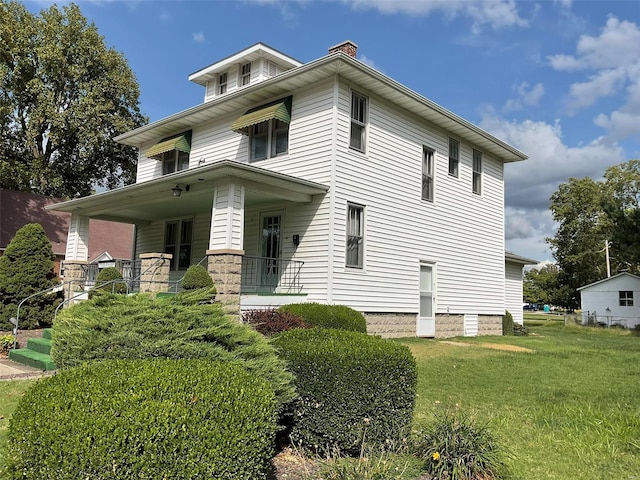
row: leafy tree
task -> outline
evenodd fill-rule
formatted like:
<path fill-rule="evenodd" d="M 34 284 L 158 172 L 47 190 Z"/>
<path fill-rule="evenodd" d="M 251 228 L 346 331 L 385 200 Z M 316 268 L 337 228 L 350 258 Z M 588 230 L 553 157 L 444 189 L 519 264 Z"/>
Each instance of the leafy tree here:
<path fill-rule="evenodd" d="M 535 268 L 525 272 L 523 283 L 523 290 L 525 299 L 530 303 L 539 304 L 554 304 L 555 300 L 554 296 L 558 286 L 559 268 L 553 264 L 547 264 L 538 269 Z"/>
<path fill-rule="evenodd" d="M 139 110 L 139 86 L 123 55 L 112 48 L 107 48 L 95 25 L 87 23 L 78 6 L 71 4 L 60 9 L 55 5 L 33 16 L 20 2 L 0 0 L 0 184 L 5 188 L 61 197 L 87 196 L 96 185 L 112 188 L 132 182 L 135 173 L 136 153 L 132 147 L 120 145 L 113 141 L 113 137 L 144 124 L 146 120 Z"/>
<path fill-rule="evenodd" d="M 606 257 L 604 251 L 606 241 L 610 241 L 611 275 L 624 271 L 640 272 L 640 244 L 637 240 L 640 236 L 640 160 L 631 160 L 607 169 L 603 181 L 595 181 L 589 178 L 578 179 L 572 178 L 560 185 L 558 190 L 551 196 L 551 210 L 558 227 L 555 236 L 547 239 L 560 270 L 558 274 L 559 305 L 574 309 L 580 304 L 577 288 L 607 277 Z"/>
<path fill-rule="evenodd" d="M 20 302 L 28 296 L 56 285 L 58 281 L 54 273 L 54 255 L 49 241 L 41 224 L 32 223 L 26 225 L 19 229 L 0 258 L 0 329 L 11 329 L 9 318 L 16 315 L 17 307 Z M 54 309 L 59 303 L 59 295 L 48 295 L 34 297 L 22 306 L 20 312 L 20 328 L 28 328 L 50 325 L 53 318 Z"/>

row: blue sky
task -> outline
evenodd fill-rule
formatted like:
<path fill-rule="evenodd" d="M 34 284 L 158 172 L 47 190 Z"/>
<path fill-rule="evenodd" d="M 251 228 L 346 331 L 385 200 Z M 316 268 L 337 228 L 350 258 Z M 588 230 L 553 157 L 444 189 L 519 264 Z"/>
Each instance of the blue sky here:
<path fill-rule="evenodd" d="M 190 73 L 260 41 L 305 63 L 326 55 L 329 47 L 348 39 L 359 45 L 358 58 L 424 96 L 485 129 L 528 154 L 529 161 L 506 165 L 506 237 L 508 250 L 539 260 L 553 260 L 544 238 L 553 234 L 554 225 L 548 208 L 550 195 L 569 177 L 601 177 L 607 167 L 640 157 L 640 1 L 620 1 L 404 0 L 281 1 L 277 0 L 235 1 L 94 1 L 78 1 L 85 16 L 96 24 L 107 44 L 124 53 L 141 86 L 141 110 L 154 121 L 203 102 L 204 88 L 186 80 Z M 26 6 L 35 13 L 52 2 L 28 1 Z"/>

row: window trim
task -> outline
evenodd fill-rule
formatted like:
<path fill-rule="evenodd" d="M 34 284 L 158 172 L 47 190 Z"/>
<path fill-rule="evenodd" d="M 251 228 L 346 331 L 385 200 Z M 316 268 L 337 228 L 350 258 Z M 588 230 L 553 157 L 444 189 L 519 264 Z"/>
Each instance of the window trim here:
<path fill-rule="evenodd" d="M 362 153 L 366 153 L 367 133 L 367 128 L 369 121 L 369 110 L 370 102 L 368 97 L 354 90 L 351 90 L 350 113 L 349 148 Z M 354 100 L 356 98 L 364 102 L 363 114 L 362 116 L 363 120 L 354 117 L 353 106 L 354 108 Z M 362 148 L 359 148 L 352 143 L 353 129 L 354 124 L 361 128 L 361 140 Z"/>
<path fill-rule="evenodd" d="M 217 94 L 220 95 L 227 93 L 228 89 L 228 72 L 226 71 L 227 72 L 222 72 L 218 74 L 217 90 Z"/>
<path fill-rule="evenodd" d="M 182 171 L 189 169 L 190 153 L 183 152 L 180 150 L 175 149 L 163 152 L 161 161 L 160 162 L 163 176 Z M 186 155 L 186 164 L 183 168 L 179 168 L 183 165 L 181 164 L 180 159 L 181 154 Z M 165 168 L 170 163 L 174 163 L 171 170 Z M 170 153 L 174 158 L 168 158 Z"/>
<path fill-rule="evenodd" d="M 174 251 L 172 254 L 173 256 L 170 262 L 170 271 L 181 271 L 185 270 L 190 266 L 193 253 L 192 249 L 194 241 L 193 235 L 194 229 L 194 219 L 192 217 L 165 221 L 163 243 L 164 247 L 163 250 L 166 254 L 169 247 L 173 247 Z M 180 266 L 179 255 L 180 255 L 181 247 L 187 245 L 189 246 L 189 256 L 188 261 L 189 265 L 184 266 Z M 183 224 L 188 222 L 191 224 L 190 227 L 190 242 L 182 242 L 181 238 L 182 234 Z M 176 236 L 175 243 L 169 244 L 167 237 L 168 236 L 167 227 L 171 224 L 176 225 Z"/>
<path fill-rule="evenodd" d="M 482 182 L 484 162 L 483 159 L 483 152 L 479 150 L 473 149 L 472 158 L 472 193 L 479 195 L 483 194 L 482 193 Z M 479 170 L 476 169 L 476 159 L 479 163 Z"/>
<path fill-rule="evenodd" d="M 240 81 L 240 86 L 243 87 L 250 84 L 251 82 L 251 78 L 252 62 L 247 62 L 240 65 L 239 73 Z M 245 67 L 248 67 L 246 72 Z"/>
<path fill-rule="evenodd" d="M 364 270 L 365 230 L 365 206 L 363 205 L 351 202 L 347 202 L 347 211 L 345 227 L 345 267 L 351 269 L 360 270 Z M 359 238 L 359 249 L 357 257 L 357 264 L 349 264 L 349 243 L 351 238 Z M 351 214 L 352 209 L 359 212 L 360 219 L 359 220 L 360 224 L 359 235 L 350 234 Z"/>
<path fill-rule="evenodd" d="M 435 155 L 436 153 L 434 149 L 424 146 L 423 145 L 422 166 L 422 187 L 421 198 L 425 201 L 434 202 L 435 178 Z M 430 184 L 430 188 L 426 197 L 425 195 L 425 180 L 430 180 L 431 180 Z M 427 154 L 430 154 L 430 160 L 428 163 L 428 172 L 425 173 L 425 163 Z"/>
<path fill-rule="evenodd" d="M 620 290 L 619 293 L 619 306 L 624 307 L 633 307 L 634 305 L 634 298 L 633 291 L 624 291 Z"/>
<path fill-rule="evenodd" d="M 449 157 L 448 172 L 449 176 L 459 178 L 460 152 L 460 142 L 456 139 L 449 137 L 449 141 L 448 156 Z M 455 157 L 452 154 L 452 145 L 457 145 Z"/>
<path fill-rule="evenodd" d="M 276 136 L 278 132 L 284 132 L 284 128 L 275 129 L 277 119 L 272 119 L 249 126 L 249 163 L 257 162 L 286 155 L 288 154 L 290 123 L 280 121 L 287 126 L 286 130 L 287 136 L 287 147 L 284 152 L 276 153 Z M 266 139 L 265 157 L 259 158 L 253 158 L 253 144 L 256 134 L 253 132 L 258 125 L 263 125 L 266 124 L 266 131 L 265 135 Z"/>

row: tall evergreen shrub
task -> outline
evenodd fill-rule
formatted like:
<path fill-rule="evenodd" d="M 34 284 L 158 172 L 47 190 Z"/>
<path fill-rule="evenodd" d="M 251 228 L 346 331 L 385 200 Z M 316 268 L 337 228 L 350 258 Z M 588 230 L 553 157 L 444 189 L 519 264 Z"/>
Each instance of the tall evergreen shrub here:
<path fill-rule="evenodd" d="M 18 230 L 0 258 L 0 329 L 12 329 L 9 319 L 16 316 L 17 306 L 25 298 L 35 293 L 54 286 L 59 283 L 54 272 L 54 264 L 55 256 L 42 225 L 35 223 L 24 225 Z M 53 319 L 54 310 L 61 300 L 61 293 L 42 296 L 37 296 L 25 303 L 20 310 L 20 328 L 36 328 L 50 325 Z"/>

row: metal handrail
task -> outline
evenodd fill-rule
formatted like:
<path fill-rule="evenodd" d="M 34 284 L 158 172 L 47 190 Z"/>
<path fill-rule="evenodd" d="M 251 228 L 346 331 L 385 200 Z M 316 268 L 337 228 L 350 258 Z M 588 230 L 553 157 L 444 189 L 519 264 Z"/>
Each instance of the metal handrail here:
<path fill-rule="evenodd" d="M 48 294 L 52 293 L 56 293 L 63 290 L 65 283 L 69 284 L 74 282 L 70 281 L 68 282 L 63 282 L 57 285 L 53 286 L 41 291 L 35 293 L 27 297 L 20 301 L 17 307 L 17 311 L 15 319 L 15 324 L 13 321 L 14 327 L 14 350 L 17 345 L 17 335 L 19 327 L 19 319 L 20 309 L 25 302 L 30 299 L 40 295 Z"/>

